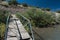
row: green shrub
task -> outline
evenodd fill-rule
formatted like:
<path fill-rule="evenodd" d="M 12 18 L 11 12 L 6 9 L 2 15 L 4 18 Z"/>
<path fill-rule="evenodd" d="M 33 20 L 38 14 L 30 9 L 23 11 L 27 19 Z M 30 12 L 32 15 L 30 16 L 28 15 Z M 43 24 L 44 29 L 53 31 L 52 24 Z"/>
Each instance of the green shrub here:
<path fill-rule="evenodd" d="M 4 35 L 5 29 L 5 24 L 4 23 L 0 23 L 0 38 L 1 40 L 4 39 Z"/>
<path fill-rule="evenodd" d="M 1 0 L 4 1 L 6 0 Z"/>
<path fill-rule="evenodd" d="M 7 2 L 10 4 L 8 5 L 13 5 L 11 4 L 16 5 L 19 3 L 15 0 L 11 0 Z"/>
<path fill-rule="evenodd" d="M 29 19 L 31 20 L 32 25 L 40 27 L 45 26 L 51 25 L 56 22 L 55 21 L 54 17 L 51 13 L 43 12 L 40 10 L 39 11 L 35 9 L 30 9 L 32 10 L 29 10 L 25 13 L 21 15 L 23 15 Z"/>
<path fill-rule="evenodd" d="M 6 11 L 0 10 L 0 40 L 3 40 L 4 38 L 5 26 L 8 14 L 8 11 Z"/>
<path fill-rule="evenodd" d="M 52 9 L 48 8 L 43 8 L 40 10 L 46 11 L 50 11 Z"/>
<path fill-rule="evenodd" d="M 7 15 L 7 13 L 9 12 L 5 11 L 0 10 L 0 24 L 1 22 L 6 23 Z"/>
<path fill-rule="evenodd" d="M 21 4 L 24 6 L 22 7 L 27 7 L 29 6 L 25 3 Z"/>
<path fill-rule="evenodd" d="M 45 11 L 44 7 L 43 9 L 42 7 L 41 10 Z"/>
<path fill-rule="evenodd" d="M 46 11 L 50 11 L 52 9 L 49 8 L 45 8 Z"/>
<path fill-rule="evenodd" d="M 57 10 L 59 11 L 55 11 L 58 13 L 60 13 L 60 10 Z"/>

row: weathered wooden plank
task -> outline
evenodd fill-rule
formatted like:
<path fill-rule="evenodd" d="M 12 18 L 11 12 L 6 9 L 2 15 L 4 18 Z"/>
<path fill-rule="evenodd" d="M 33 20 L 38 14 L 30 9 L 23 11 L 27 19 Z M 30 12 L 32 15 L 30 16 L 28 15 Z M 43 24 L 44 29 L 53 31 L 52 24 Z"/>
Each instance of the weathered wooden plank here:
<path fill-rule="evenodd" d="M 7 38 L 7 40 L 19 40 L 20 39 L 19 36 L 20 38 L 17 28 L 16 23 L 14 19 L 10 19 L 8 31 Z"/>
<path fill-rule="evenodd" d="M 14 29 L 9 29 L 8 31 L 8 35 L 11 36 L 19 36 L 18 33 L 19 35 L 18 30 Z"/>
<path fill-rule="evenodd" d="M 15 21 L 17 22 L 18 26 L 19 29 L 22 37 L 22 39 L 29 39 L 30 37 L 28 33 L 25 29 L 21 22 L 20 21 L 20 20 Z"/>
<path fill-rule="evenodd" d="M 7 40 L 18 40 L 18 38 L 14 37 L 9 37 L 11 38 L 7 38 Z"/>
<path fill-rule="evenodd" d="M 17 19 L 15 15 L 11 15 L 14 17 L 10 18 L 10 19 L 8 32 L 7 36 L 7 40 L 19 40 L 20 39 L 20 35 L 21 33 L 22 39 L 28 39 L 33 40 L 29 38 L 31 38 L 27 31 L 26 31 L 24 27 L 18 18 Z M 18 33 L 18 29 L 19 27 L 19 31 Z M 18 28 L 17 29 L 17 27 L 18 27 Z M 20 34 L 19 33 L 20 31 Z"/>

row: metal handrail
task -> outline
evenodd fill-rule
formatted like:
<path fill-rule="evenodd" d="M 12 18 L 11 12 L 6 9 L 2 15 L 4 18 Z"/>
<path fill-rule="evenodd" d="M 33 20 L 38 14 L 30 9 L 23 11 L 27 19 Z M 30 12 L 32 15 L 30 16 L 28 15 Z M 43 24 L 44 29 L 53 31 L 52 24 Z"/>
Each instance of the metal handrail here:
<path fill-rule="evenodd" d="M 7 40 L 7 37 L 8 27 L 10 15 L 10 13 L 9 13 L 7 18 L 6 25 L 5 35 L 4 40 Z"/>
<path fill-rule="evenodd" d="M 34 40 L 34 37 L 32 27 L 29 19 L 28 19 L 18 12 L 17 14 L 18 14 L 23 18 L 28 21 L 28 22 L 30 29 L 32 36 L 32 40 Z"/>

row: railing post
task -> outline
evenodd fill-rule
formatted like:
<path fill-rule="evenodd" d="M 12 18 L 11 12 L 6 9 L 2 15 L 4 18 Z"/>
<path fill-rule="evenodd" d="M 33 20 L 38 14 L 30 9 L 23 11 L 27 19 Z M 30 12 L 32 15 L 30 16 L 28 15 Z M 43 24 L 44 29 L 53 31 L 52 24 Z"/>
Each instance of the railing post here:
<path fill-rule="evenodd" d="M 34 40 L 34 37 L 32 27 L 30 22 L 29 20 L 29 25 L 32 37 L 32 40 Z"/>
<path fill-rule="evenodd" d="M 18 13 L 21 17 L 28 21 L 29 29 L 32 35 L 32 40 L 34 40 L 34 37 L 32 27 L 29 19 L 28 19 L 22 15 Z"/>
<path fill-rule="evenodd" d="M 8 14 L 7 21 L 6 22 L 6 26 L 5 35 L 4 40 L 7 40 L 7 37 L 8 25 L 10 14 Z"/>

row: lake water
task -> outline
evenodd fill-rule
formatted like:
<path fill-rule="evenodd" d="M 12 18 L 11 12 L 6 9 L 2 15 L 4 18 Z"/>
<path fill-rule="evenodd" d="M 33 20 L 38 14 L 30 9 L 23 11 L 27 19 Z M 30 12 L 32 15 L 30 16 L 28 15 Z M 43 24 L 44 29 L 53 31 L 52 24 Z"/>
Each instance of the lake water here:
<path fill-rule="evenodd" d="M 34 30 L 36 33 L 34 33 L 35 40 L 60 40 L 60 25 L 55 25 L 53 27 L 48 27 L 48 28 L 34 28 Z M 36 33 L 38 33 L 36 34 Z M 37 35 L 38 34 L 38 35 Z"/>
<path fill-rule="evenodd" d="M 60 0 L 16 0 L 20 3 L 27 3 L 29 5 L 35 6 L 43 8 L 50 8 L 54 11 L 55 10 L 60 10 Z"/>

